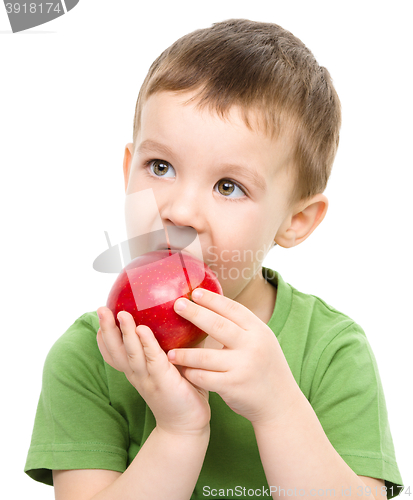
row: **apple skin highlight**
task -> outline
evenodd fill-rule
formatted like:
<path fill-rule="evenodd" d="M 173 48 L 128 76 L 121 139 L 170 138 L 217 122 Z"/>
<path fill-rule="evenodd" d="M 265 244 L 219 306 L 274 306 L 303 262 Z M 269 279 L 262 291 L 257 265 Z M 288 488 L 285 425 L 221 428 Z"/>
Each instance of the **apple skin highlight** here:
<path fill-rule="evenodd" d="M 106 305 L 113 313 L 117 326 L 120 327 L 117 317 L 119 311 L 128 311 L 134 318 L 136 325 L 146 325 L 152 330 L 162 349 L 166 352 L 172 348 L 193 347 L 206 338 L 207 334 L 175 312 L 174 303 L 180 297 L 191 299 L 192 290 L 197 287 L 204 288 L 221 295 L 223 294 L 221 286 L 213 271 L 202 261 L 185 252 L 173 250 L 157 250 L 138 257 L 131 261 L 119 274 L 110 291 Z"/>

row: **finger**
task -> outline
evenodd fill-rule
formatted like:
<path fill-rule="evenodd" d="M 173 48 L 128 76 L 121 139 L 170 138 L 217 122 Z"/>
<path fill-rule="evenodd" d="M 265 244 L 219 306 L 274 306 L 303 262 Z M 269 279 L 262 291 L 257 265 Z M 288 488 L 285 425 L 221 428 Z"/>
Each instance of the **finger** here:
<path fill-rule="evenodd" d="M 146 368 L 149 374 L 154 378 L 162 376 L 170 367 L 166 353 L 162 350 L 151 329 L 145 325 L 140 325 L 135 329 L 141 343 L 146 362 Z"/>
<path fill-rule="evenodd" d="M 102 337 L 102 333 L 100 327 L 97 333 L 97 341 L 98 347 L 105 362 L 112 366 L 114 369 L 115 367 L 113 361 L 107 349 Z"/>
<path fill-rule="evenodd" d="M 111 366 L 120 371 L 129 371 L 129 364 L 121 333 L 115 322 L 112 311 L 106 307 L 102 307 L 97 310 L 99 316 L 100 330 L 101 332 L 99 337 L 101 344 L 102 350 L 104 350 L 106 359 L 104 358 Z"/>
<path fill-rule="evenodd" d="M 224 372 L 229 370 L 231 366 L 230 362 L 231 352 L 230 350 L 205 349 L 183 348 L 175 349 L 169 351 L 167 356 L 170 362 L 176 365 L 212 371 Z"/>
<path fill-rule="evenodd" d="M 181 373 L 190 383 L 196 387 L 204 390 L 209 392 L 213 392 L 220 393 L 225 385 L 225 380 L 227 376 L 227 372 L 221 372 L 204 370 L 186 367 L 183 367 Z"/>
<path fill-rule="evenodd" d="M 119 322 L 122 334 L 123 344 L 127 357 L 128 362 L 132 371 L 141 376 L 147 375 L 146 360 L 142 344 L 137 333 L 135 322 L 131 314 L 125 311 L 118 312 L 117 318 Z"/>
<path fill-rule="evenodd" d="M 174 309 L 178 314 L 191 322 L 203 331 L 228 348 L 234 348 L 239 342 L 238 338 L 244 330 L 237 325 L 232 321 L 221 315 L 207 308 L 197 304 L 185 298 L 179 298 L 174 305 Z M 184 308 L 180 309 L 181 304 Z"/>
<path fill-rule="evenodd" d="M 194 302 L 207 308 L 226 318 L 244 330 L 255 329 L 257 322 L 257 316 L 245 306 L 229 298 L 206 289 L 200 288 L 196 288 L 191 295 Z"/>

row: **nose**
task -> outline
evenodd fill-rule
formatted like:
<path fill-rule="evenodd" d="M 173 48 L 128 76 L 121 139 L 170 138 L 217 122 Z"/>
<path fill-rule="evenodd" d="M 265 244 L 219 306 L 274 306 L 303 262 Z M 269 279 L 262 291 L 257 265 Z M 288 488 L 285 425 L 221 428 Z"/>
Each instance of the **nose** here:
<path fill-rule="evenodd" d="M 182 228 L 187 227 L 191 227 L 198 231 L 202 229 L 202 216 L 200 194 L 198 190 L 188 187 L 181 189 L 171 190 L 161 202 L 161 217 L 166 225 L 177 226 Z"/>

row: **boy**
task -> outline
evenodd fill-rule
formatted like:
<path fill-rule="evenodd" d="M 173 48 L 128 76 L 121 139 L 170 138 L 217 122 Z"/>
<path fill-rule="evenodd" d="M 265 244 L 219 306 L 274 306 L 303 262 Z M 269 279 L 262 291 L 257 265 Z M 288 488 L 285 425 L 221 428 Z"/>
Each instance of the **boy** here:
<path fill-rule="evenodd" d="M 199 289 L 192 301 L 177 299 L 174 310 L 210 335 L 200 349 L 176 349 L 163 353 L 148 326 L 136 326 L 131 315 L 123 310 L 118 316 L 122 328 L 117 329 L 112 312 L 103 307 L 78 319 L 52 348 L 46 360 L 42 392 L 25 470 L 31 477 L 54 486 L 58 500 L 233 498 L 294 496 L 317 497 L 332 496 L 390 498 L 399 493 L 402 482 L 395 458 L 377 366 L 363 330 L 353 321 L 315 297 L 301 293 L 284 282 L 279 274 L 261 267 L 266 254 L 274 243 L 289 248 L 303 242 L 324 219 L 329 200 L 323 195 L 338 144 L 341 107 L 327 70 L 319 66 L 309 50 L 295 37 L 275 24 L 230 20 L 190 34 L 177 41 L 154 62 L 140 91 L 135 114 L 133 142 L 127 145 L 123 164 L 126 195 L 152 189 L 164 227 L 195 228 L 206 263 L 217 273 L 225 296 Z"/>

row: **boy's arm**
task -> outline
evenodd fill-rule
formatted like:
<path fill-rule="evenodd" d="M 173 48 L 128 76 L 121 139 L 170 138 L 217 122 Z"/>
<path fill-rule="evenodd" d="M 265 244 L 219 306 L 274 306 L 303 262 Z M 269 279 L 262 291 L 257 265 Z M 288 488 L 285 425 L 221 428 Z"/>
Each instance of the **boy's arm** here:
<path fill-rule="evenodd" d="M 137 327 L 131 315 L 124 311 L 118 313 L 121 329 L 116 326 L 113 315 L 108 308 L 98 308 L 100 327 L 97 334 L 97 342 L 104 360 L 114 368 L 125 373 L 126 377 L 148 404 L 156 420 L 156 426 L 132 462 L 123 474 L 112 471 L 90 470 L 55 471 L 53 475 L 57 500 L 121 500 L 136 499 L 138 494 L 140 499 L 161 500 L 167 499 L 185 500 L 190 498 L 201 470 L 209 440 L 209 427 L 210 411 L 207 391 L 195 387 L 181 376 L 176 367 L 172 365 L 154 337 L 152 331 L 146 326 Z"/>
<path fill-rule="evenodd" d="M 382 483 L 369 478 L 364 481 L 346 463 L 337 452 L 328 439 L 315 412 L 297 384 L 279 344 L 271 329 L 241 304 L 203 289 L 202 296 L 192 293 L 193 302 L 183 299 L 187 307 L 176 311 L 225 346 L 223 350 L 201 349 L 175 349 L 168 352 L 168 358 L 174 363 L 183 367 L 182 372 L 189 381 L 207 390 L 217 392 L 233 410 L 251 421 L 254 428 L 263 468 L 274 499 L 295 492 L 294 496 L 320 497 L 330 495 L 350 497 L 356 499 L 363 497 L 383 499 L 385 495 L 385 488 L 381 489 Z M 377 489 L 370 492 L 365 486 L 376 485 Z"/>
<path fill-rule="evenodd" d="M 298 396 L 295 403 L 283 417 L 274 421 L 252 423 L 255 433 L 262 463 L 268 483 L 273 487 L 271 493 L 274 499 L 288 490 L 296 491 L 298 496 L 309 496 L 317 498 L 324 496 L 334 496 L 350 498 L 374 498 L 383 500 L 387 498 L 383 480 L 356 475 L 352 469 L 348 466 L 330 443 L 313 409 L 307 399 L 301 392 L 302 397 Z"/>
<path fill-rule="evenodd" d="M 53 476 L 56 500 L 130 500 L 134 499 L 163 500 L 167 498 L 173 500 L 184 500 L 190 498 L 201 470 L 209 440 L 209 428 L 192 434 L 173 434 L 156 427 L 148 438 L 135 458 L 123 474 L 114 471 L 98 470 L 83 470 L 53 471 Z"/>

